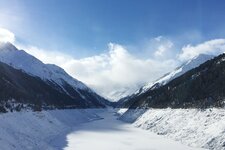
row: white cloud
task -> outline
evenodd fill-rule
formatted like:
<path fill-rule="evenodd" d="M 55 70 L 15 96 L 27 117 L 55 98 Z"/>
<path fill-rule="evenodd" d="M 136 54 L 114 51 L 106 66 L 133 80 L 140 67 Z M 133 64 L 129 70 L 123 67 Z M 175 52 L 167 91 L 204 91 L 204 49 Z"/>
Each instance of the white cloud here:
<path fill-rule="evenodd" d="M 169 50 L 173 47 L 173 43 L 170 41 L 165 41 L 165 42 L 160 44 L 157 49 L 154 53 L 154 56 L 158 57 L 163 56 L 165 55 L 163 54 L 167 53 L 165 52 Z M 159 43 L 161 41 L 157 39 Z"/>
<path fill-rule="evenodd" d="M 208 41 L 201 43 L 195 46 L 193 46 L 190 44 L 186 46 L 183 47 L 181 52 L 178 56 L 178 57 L 181 61 L 185 61 L 190 59 L 200 54 L 209 54 L 216 55 L 225 52 L 225 39 L 216 39 Z"/>
<path fill-rule="evenodd" d="M 176 52 L 174 51 L 175 47 L 174 48 L 174 43 L 167 38 L 163 36 L 157 36 L 159 37 L 152 38 L 143 42 L 140 49 L 143 51 L 144 50 L 147 55 L 147 56 L 151 56 L 156 58 L 157 59 L 163 59 L 174 58 L 172 53 Z M 136 49 L 138 49 L 137 47 Z"/>
<path fill-rule="evenodd" d="M 137 88 L 137 85 L 152 81 L 176 67 L 176 61 L 170 59 L 166 60 L 150 59 L 146 59 L 138 58 L 134 55 L 130 53 L 126 48 L 120 45 L 111 43 L 107 46 L 109 47 L 108 52 L 90 57 L 80 59 L 76 59 L 64 54 L 58 52 L 48 51 L 43 50 L 33 47 L 24 47 L 27 52 L 35 56 L 41 60 L 46 63 L 53 63 L 58 65 L 65 69 L 69 74 L 85 83 L 102 95 L 107 97 L 112 93 L 125 89 L 133 89 Z"/>
<path fill-rule="evenodd" d="M 6 29 L 2 28 L 0 28 L 0 42 L 9 42 L 13 43 L 15 40 L 15 35 L 10 31 Z"/>

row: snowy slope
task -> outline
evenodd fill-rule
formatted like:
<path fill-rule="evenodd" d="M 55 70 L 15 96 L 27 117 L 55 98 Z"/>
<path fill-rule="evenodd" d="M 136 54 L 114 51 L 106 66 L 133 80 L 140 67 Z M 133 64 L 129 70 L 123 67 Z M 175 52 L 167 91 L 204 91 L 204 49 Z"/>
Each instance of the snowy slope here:
<path fill-rule="evenodd" d="M 154 89 L 156 87 L 162 86 L 166 84 L 170 81 L 180 76 L 190 70 L 197 67 L 208 60 L 212 59 L 215 56 L 211 55 L 201 54 L 197 56 L 188 61 L 179 67 L 177 68 L 173 71 L 169 73 L 168 73 L 159 79 L 154 82 L 146 84 L 146 85 L 141 88 L 140 93 L 143 93 L 148 90 L 152 88 Z"/>
<path fill-rule="evenodd" d="M 2 114 L 0 116 L 0 149 L 3 150 L 41 150 L 39 149 L 46 150 L 55 150 L 54 145 L 51 145 L 51 141 L 56 138 L 61 137 L 62 147 L 58 147 L 58 149 L 63 149 L 67 144 L 67 139 L 66 135 L 71 132 L 71 128 L 81 123 L 89 122 L 95 120 L 100 119 L 100 117 L 96 115 L 96 111 L 100 111 L 101 110 L 89 109 L 75 109 L 71 110 L 57 110 L 37 112 L 18 112 Z"/>
<path fill-rule="evenodd" d="M 139 127 L 175 140 L 180 141 L 185 144 L 195 147 L 199 147 L 216 150 L 225 150 L 225 110 L 221 109 L 214 108 L 212 109 L 201 110 L 197 109 L 149 109 L 142 115 L 133 123 L 137 127 Z M 127 117 L 127 119 L 133 117 L 131 116 Z M 144 110 L 140 110 L 141 112 Z"/>

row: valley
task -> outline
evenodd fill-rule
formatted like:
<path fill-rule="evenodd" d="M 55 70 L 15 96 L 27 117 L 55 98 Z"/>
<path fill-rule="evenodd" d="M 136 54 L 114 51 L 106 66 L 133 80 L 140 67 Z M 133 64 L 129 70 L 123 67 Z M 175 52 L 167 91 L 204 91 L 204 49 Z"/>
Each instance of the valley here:
<path fill-rule="evenodd" d="M 92 149 L 101 150 L 144 150 L 200 150 L 205 150 L 200 148 L 194 148 L 186 146 L 180 143 L 180 141 L 174 141 L 161 136 L 151 132 L 137 128 L 131 124 L 126 123 L 117 119 L 116 111 L 113 109 L 103 109 L 95 111 L 100 118 L 96 120 L 88 122 L 73 126 L 71 131 L 65 135 L 57 137 L 53 140 L 52 140 L 50 144 L 54 149 L 59 150 L 72 150 L 76 149 L 81 150 L 88 150 Z"/>

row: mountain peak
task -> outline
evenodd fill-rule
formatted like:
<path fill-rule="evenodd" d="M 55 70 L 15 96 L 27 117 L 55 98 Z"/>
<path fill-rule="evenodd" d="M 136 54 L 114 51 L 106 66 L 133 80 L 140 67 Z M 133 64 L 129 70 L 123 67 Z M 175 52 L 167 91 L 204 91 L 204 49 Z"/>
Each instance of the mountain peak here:
<path fill-rule="evenodd" d="M 200 54 L 196 56 L 191 59 L 184 64 L 187 65 L 192 62 L 200 63 L 199 62 L 200 60 L 200 62 L 211 59 L 216 56 L 212 55 L 204 54 Z"/>
<path fill-rule="evenodd" d="M 1 42 L 0 45 L 0 50 L 7 51 L 14 51 L 18 50 L 12 43 L 8 42 Z"/>
<path fill-rule="evenodd" d="M 206 54 L 200 53 L 202 54 L 199 54 L 195 57 L 193 58 L 202 58 L 215 57 L 214 55 Z"/>
<path fill-rule="evenodd" d="M 189 70 L 199 66 L 200 65 L 208 60 L 209 60 L 215 57 L 214 55 L 200 54 L 196 56 L 188 61 L 183 65 L 182 65 L 178 68 L 182 68 L 183 72 L 187 72 Z"/>

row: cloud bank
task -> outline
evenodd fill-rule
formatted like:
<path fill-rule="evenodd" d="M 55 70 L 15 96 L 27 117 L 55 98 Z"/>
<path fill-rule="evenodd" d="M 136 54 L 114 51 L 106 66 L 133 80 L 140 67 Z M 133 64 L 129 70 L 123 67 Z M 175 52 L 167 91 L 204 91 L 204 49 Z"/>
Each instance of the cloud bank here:
<path fill-rule="evenodd" d="M 185 61 L 190 59 L 200 54 L 204 54 L 217 55 L 225 52 L 225 39 L 213 39 L 215 40 L 210 40 L 199 44 L 195 46 L 193 46 L 190 44 L 183 47 L 180 54 L 179 53 L 178 57 L 181 61 Z"/>
<path fill-rule="evenodd" d="M 0 28 L 0 42 L 9 42 L 14 43 L 15 39 L 15 35 L 10 31 L 6 29 L 2 28 Z"/>

